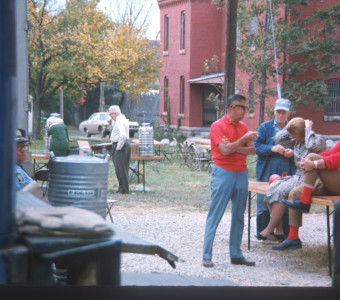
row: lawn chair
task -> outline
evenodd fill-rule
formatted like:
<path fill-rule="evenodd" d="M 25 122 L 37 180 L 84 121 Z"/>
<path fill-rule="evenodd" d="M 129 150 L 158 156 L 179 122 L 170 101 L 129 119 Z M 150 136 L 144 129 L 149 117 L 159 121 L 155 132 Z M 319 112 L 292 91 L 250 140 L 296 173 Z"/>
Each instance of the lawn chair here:
<path fill-rule="evenodd" d="M 190 152 L 188 147 L 182 144 L 183 143 L 178 143 L 178 152 L 177 152 L 181 160 L 180 165 L 180 167 L 184 166 L 188 166 L 190 168 L 192 164 L 192 160 Z"/>
<path fill-rule="evenodd" d="M 192 165 L 192 169 L 201 171 L 207 169 L 209 165 L 209 159 L 206 155 L 207 153 L 206 149 L 200 147 L 196 147 L 195 144 L 191 144 L 189 147 L 191 158 L 192 162 L 193 161 Z"/>
<path fill-rule="evenodd" d="M 43 196 L 45 197 L 46 193 L 47 195 L 48 185 L 49 169 L 44 167 L 37 170 L 34 174 L 33 179 L 39 183 L 42 191 L 43 191 Z"/>
<path fill-rule="evenodd" d="M 111 222 L 112 223 L 114 223 L 112 215 L 111 210 L 112 209 L 114 205 L 118 200 L 108 199 L 107 200 L 106 215 L 107 216 L 109 215 Z"/>
<path fill-rule="evenodd" d="M 169 139 L 162 139 L 161 142 L 164 146 L 164 148 L 162 152 L 163 156 L 170 162 L 173 161 L 174 158 L 177 152 L 176 150 L 177 142 L 177 141 L 174 137 L 173 141 L 170 142 Z"/>

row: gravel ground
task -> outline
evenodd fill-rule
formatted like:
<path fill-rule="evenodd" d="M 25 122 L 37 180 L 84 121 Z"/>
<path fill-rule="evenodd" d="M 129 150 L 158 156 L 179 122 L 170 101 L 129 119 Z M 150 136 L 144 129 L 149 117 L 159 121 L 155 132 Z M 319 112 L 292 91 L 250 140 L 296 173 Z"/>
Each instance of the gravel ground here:
<path fill-rule="evenodd" d="M 251 249 L 247 250 L 247 223 L 245 214 L 245 228 L 243 236 L 242 249 L 245 257 L 256 262 L 256 267 L 239 266 L 230 264 L 228 245 L 228 240 L 231 215 L 226 212 L 217 230 L 213 250 L 213 261 L 216 267 L 209 269 L 202 267 L 202 247 L 206 212 L 188 212 L 177 208 L 161 209 L 149 209 L 127 208 L 116 205 L 112 210 L 115 224 L 147 241 L 157 244 L 168 250 L 180 258 L 180 262 L 176 263 L 176 269 L 172 268 L 166 261 L 157 256 L 122 253 L 121 272 L 138 272 L 142 273 L 155 272 L 229 280 L 241 286 L 306 286 L 327 287 L 331 286 L 331 278 L 328 274 L 326 219 L 325 215 L 319 214 L 310 214 L 304 215 L 304 224 L 300 231 L 300 235 L 303 245 L 303 249 L 284 251 L 275 251 L 271 249 L 272 244 L 257 241 L 254 236 L 256 226 L 254 217 L 251 223 Z"/>

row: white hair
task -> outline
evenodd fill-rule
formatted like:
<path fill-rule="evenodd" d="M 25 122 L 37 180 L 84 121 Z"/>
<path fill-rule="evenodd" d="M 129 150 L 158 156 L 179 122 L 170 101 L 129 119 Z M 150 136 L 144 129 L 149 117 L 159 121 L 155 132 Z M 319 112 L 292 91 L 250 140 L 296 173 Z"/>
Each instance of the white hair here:
<path fill-rule="evenodd" d="M 117 105 L 113 105 L 109 107 L 109 112 L 116 112 L 120 114 L 121 112 L 120 107 Z"/>
<path fill-rule="evenodd" d="M 63 119 L 56 117 L 52 117 L 54 116 L 50 117 L 49 117 L 46 122 L 46 127 L 49 128 L 53 125 L 55 124 L 59 124 L 64 123 L 63 120 Z"/>

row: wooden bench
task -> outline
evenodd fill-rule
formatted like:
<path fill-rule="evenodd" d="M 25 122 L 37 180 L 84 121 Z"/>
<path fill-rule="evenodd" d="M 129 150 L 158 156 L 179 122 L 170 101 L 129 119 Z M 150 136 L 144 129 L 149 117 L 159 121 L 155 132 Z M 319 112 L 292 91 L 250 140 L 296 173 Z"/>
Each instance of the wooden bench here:
<path fill-rule="evenodd" d="M 330 213 L 330 207 L 334 207 L 340 200 L 340 196 L 313 196 L 311 200 L 311 204 L 322 205 L 326 206 L 327 235 L 328 259 L 329 275 L 332 276 L 332 258 L 331 243 L 330 220 L 329 221 Z M 249 181 L 248 190 L 249 195 L 248 196 L 248 251 L 250 248 L 250 228 L 251 226 L 250 221 L 252 217 L 251 214 L 251 200 L 255 197 L 257 193 L 261 194 L 265 194 L 268 187 L 269 187 L 269 183 L 265 182 Z"/>

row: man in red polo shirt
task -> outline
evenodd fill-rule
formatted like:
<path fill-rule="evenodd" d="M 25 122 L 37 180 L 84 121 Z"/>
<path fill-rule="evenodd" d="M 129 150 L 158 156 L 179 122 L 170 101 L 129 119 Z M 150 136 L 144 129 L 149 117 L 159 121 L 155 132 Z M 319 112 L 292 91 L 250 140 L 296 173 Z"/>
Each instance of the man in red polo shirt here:
<path fill-rule="evenodd" d="M 212 258 L 212 250 L 215 234 L 220 221 L 224 213 L 230 198 L 232 205 L 232 214 L 229 244 L 229 253 L 231 260 L 231 264 L 254 266 L 255 262 L 245 259 L 240 247 L 242 239 L 244 224 L 244 214 L 248 192 L 248 173 L 246 161 L 247 155 L 256 153 L 253 141 L 259 133 L 255 132 L 249 132 L 246 125 L 242 121 L 246 112 L 246 97 L 236 94 L 228 97 L 228 107 L 226 115 L 212 124 L 210 132 L 211 147 L 214 164 L 211 177 L 211 198 L 209 210 L 206 221 L 205 230 L 203 252 L 203 267 L 213 267 Z"/>

